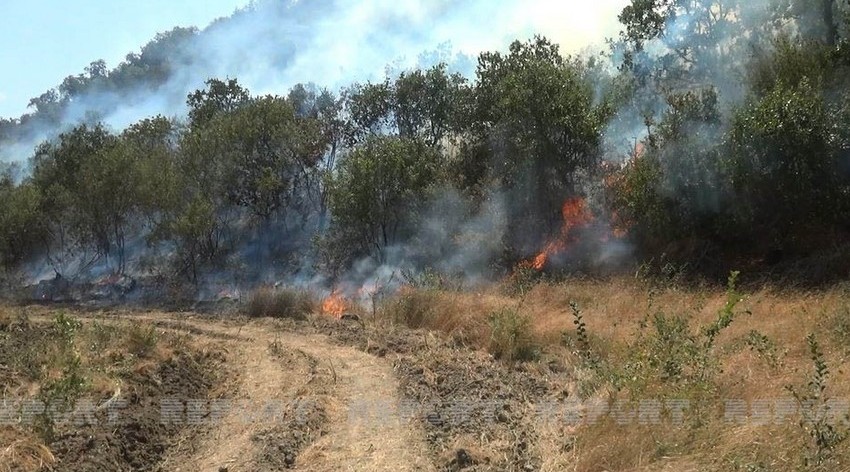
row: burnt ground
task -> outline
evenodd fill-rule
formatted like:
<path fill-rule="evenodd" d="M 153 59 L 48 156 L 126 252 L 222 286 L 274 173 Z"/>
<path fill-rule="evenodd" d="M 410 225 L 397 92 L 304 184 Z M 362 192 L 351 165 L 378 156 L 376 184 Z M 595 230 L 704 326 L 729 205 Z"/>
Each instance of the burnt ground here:
<path fill-rule="evenodd" d="M 50 445 L 58 460 L 56 471 L 156 470 L 168 449 L 174 445 L 174 439 L 186 428 L 177 421 L 173 424 L 162 421 L 160 400 L 164 398 L 205 398 L 218 379 L 219 365 L 225 360 L 216 353 L 184 352 L 149 371 L 135 372 L 125 378 L 128 393 L 121 398 L 127 402 L 115 426 L 109 427 L 90 425 L 61 432 Z M 101 414 L 100 421 L 109 422 Z"/>

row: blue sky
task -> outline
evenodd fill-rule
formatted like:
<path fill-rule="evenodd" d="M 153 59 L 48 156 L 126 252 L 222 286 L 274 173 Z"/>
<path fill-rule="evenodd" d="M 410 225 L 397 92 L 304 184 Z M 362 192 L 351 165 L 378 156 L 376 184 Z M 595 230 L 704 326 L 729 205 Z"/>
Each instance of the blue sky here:
<path fill-rule="evenodd" d="M 137 51 L 157 33 L 179 26 L 205 26 L 217 18 L 230 15 L 234 10 L 249 4 L 248 0 L 0 0 L 0 117 L 16 117 L 25 112 L 28 100 L 57 85 L 68 75 L 80 73 L 92 60 L 105 59 L 109 68 L 115 67 L 129 52 Z"/>

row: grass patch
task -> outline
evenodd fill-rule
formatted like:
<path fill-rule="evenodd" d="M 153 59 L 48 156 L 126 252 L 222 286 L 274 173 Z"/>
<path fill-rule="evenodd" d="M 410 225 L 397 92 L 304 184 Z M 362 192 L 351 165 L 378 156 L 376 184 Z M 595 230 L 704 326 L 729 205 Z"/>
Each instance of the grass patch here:
<path fill-rule="evenodd" d="M 289 288 L 259 288 L 252 293 L 245 307 L 244 312 L 247 316 L 254 318 L 267 317 L 280 318 L 303 319 L 309 314 L 317 310 L 318 305 L 314 296 L 307 291 Z"/>
<path fill-rule="evenodd" d="M 12 427 L 0 426 L 0 472 L 33 472 L 43 470 L 50 470 L 56 459 L 48 447 L 35 436 Z"/>
<path fill-rule="evenodd" d="M 154 325 L 144 323 L 132 322 L 126 331 L 126 340 L 128 352 L 140 358 L 147 358 L 154 352 L 159 342 L 159 335 Z"/>
<path fill-rule="evenodd" d="M 489 351 L 497 358 L 510 362 L 535 360 L 539 354 L 539 350 L 532 334 L 531 318 L 519 312 L 519 308 L 509 308 L 505 307 L 492 313 L 490 317 L 491 334 L 489 347 Z"/>

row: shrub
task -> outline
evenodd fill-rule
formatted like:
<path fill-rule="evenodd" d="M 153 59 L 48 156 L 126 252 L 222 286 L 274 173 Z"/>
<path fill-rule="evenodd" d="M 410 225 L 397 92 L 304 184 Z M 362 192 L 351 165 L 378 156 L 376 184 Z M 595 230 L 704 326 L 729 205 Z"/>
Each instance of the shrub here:
<path fill-rule="evenodd" d="M 505 307 L 491 314 L 490 318 L 491 334 L 489 350 L 494 356 L 507 362 L 532 360 L 537 357 L 538 352 L 533 337 L 531 327 L 531 320 L 526 316 L 520 313 L 518 308 L 509 308 Z"/>
<path fill-rule="evenodd" d="M 250 317 L 266 317 L 302 319 L 308 314 L 315 311 L 317 304 L 314 297 L 306 291 L 288 288 L 275 289 L 271 288 L 260 288 L 252 293 L 245 308 L 245 314 Z"/>
<path fill-rule="evenodd" d="M 129 352 L 138 357 L 147 357 L 152 353 L 158 344 L 159 336 L 154 326 L 150 324 L 132 323 L 127 332 L 127 347 Z"/>
<path fill-rule="evenodd" d="M 835 456 L 836 449 L 850 437 L 850 430 L 846 426 L 849 419 L 846 413 L 846 406 L 835 412 L 833 403 L 826 393 L 829 370 L 818 342 L 813 334 L 809 334 L 807 341 L 813 366 L 813 371 L 810 379 L 804 388 L 790 386 L 786 387 L 794 397 L 799 407 L 801 417 L 799 425 L 809 438 L 807 453 L 803 456 L 803 465 L 808 468 L 818 468 L 823 467 L 827 470 L 836 470 L 831 467 L 839 466 L 840 462 Z"/>
<path fill-rule="evenodd" d="M 77 332 L 82 326 L 81 322 L 72 316 L 67 315 L 65 312 L 59 312 L 54 318 L 53 325 L 54 331 L 63 342 L 67 345 L 71 345 Z"/>
<path fill-rule="evenodd" d="M 614 375 L 615 387 L 628 389 L 632 394 L 645 394 L 648 388 L 657 388 L 662 395 L 687 395 L 692 400 L 710 398 L 716 390 L 715 376 L 719 368 L 720 352 L 716 345 L 717 337 L 726 330 L 741 312 L 737 308 L 742 298 L 736 287 L 738 272 L 731 272 L 728 281 L 726 303 L 719 311 L 714 321 L 695 330 L 686 317 L 659 312 L 641 323 L 640 338 L 630 347 L 631 357 Z M 701 411 L 694 410 L 695 418 L 699 422 Z"/>
<path fill-rule="evenodd" d="M 403 325 L 413 329 L 428 328 L 435 328 L 434 323 L 434 319 L 437 314 L 438 297 L 436 292 L 432 290 L 418 289 L 406 289 L 396 296 L 389 300 L 384 306 L 382 312 L 394 322 Z"/>

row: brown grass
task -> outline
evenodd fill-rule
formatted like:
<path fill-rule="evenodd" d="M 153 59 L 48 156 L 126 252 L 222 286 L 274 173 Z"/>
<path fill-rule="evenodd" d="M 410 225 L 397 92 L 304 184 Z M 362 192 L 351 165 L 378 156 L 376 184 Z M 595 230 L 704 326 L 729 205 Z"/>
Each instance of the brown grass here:
<path fill-rule="evenodd" d="M 43 470 L 49 470 L 56 460 L 52 453 L 45 445 L 32 435 L 11 427 L 0 427 L 0 472 L 33 472 Z"/>
<path fill-rule="evenodd" d="M 587 383 L 586 394 L 596 398 L 618 398 L 629 393 L 612 388 L 605 376 L 634 360 L 642 336 L 652 336 L 652 320 L 656 313 L 684 320 L 695 339 L 701 340 L 701 330 L 715 322 L 728 297 L 724 287 L 652 287 L 630 278 L 601 281 L 583 280 L 536 284 L 521 296 L 509 296 L 498 286 L 472 294 L 430 289 L 407 289 L 383 306 L 385 316 L 407 326 L 446 333 L 482 350 L 493 350 L 490 318 L 501 309 L 518 307 L 528 318 L 533 345 L 542 346 L 548 358 L 568 359 L 574 367 L 578 384 Z M 647 377 L 649 395 L 707 395 L 722 406 L 722 399 L 760 400 L 767 399 L 791 400 L 789 385 L 805 388 L 812 375 L 813 364 L 805 339 L 810 332 L 818 338 L 830 371 L 825 394 L 831 398 L 850 399 L 850 377 L 844 369 L 850 359 L 850 287 L 838 285 L 817 290 L 784 290 L 770 285 L 742 295 L 734 321 L 717 336 L 710 357 L 712 365 L 707 385 L 661 385 L 659 378 Z M 794 417 L 777 425 L 731 425 L 709 408 L 708 415 L 695 427 L 688 422 L 683 428 L 624 426 L 604 421 L 565 433 L 541 430 L 541 447 L 547 447 L 543 469 L 588 471 L 675 470 L 786 470 L 799 468 L 811 440 Z M 576 333 L 570 302 L 577 302 L 582 312 L 592 350 L 609 371 L 588 364 L 573 351 Z M 850 463 L 850 439 L 837 449 L 837 463 Z M 567 387 L 570 392 L 581 392 L 581 385 Z"/>
<path fill-rule="evenodd" d="M 255 290 L 251 295 L 244 309 L 246 315 L 253 318 L 264 317 L 283 318 L 302 319 L 317 310 L 318 304 L 313 295 L 306 291 L 289 288 L 270 288 L 266 287 Z"/>

